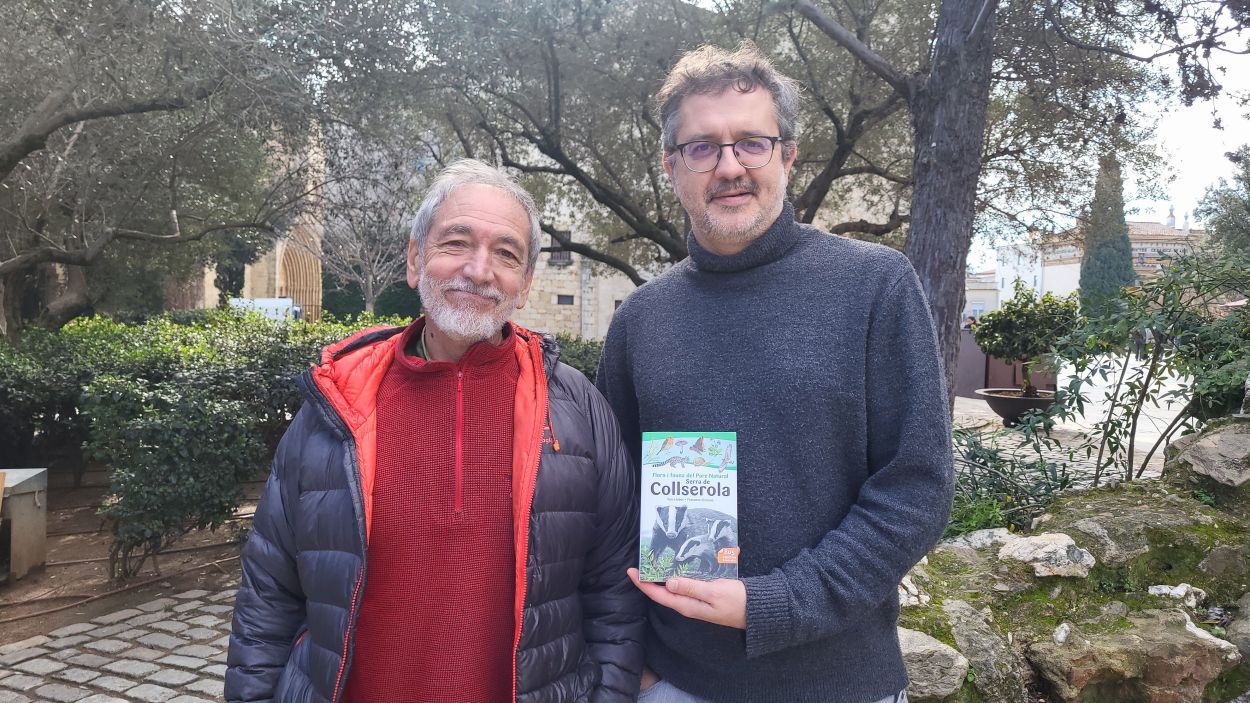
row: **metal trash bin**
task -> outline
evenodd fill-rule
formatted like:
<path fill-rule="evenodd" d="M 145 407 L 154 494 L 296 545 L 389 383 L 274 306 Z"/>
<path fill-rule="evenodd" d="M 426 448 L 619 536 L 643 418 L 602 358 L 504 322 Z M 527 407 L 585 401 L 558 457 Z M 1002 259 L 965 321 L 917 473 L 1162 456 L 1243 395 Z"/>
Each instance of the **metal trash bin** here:
<path fill-rule="evenodd" d="M 0 500 L 0 566 L 6 581 L 11 582 L 23 577 L 33 568 L 46 563 L 47 508 L 47 468 L 29 469 L 7 469 L 2 472 L 4 481 L 2 502 Z"/>

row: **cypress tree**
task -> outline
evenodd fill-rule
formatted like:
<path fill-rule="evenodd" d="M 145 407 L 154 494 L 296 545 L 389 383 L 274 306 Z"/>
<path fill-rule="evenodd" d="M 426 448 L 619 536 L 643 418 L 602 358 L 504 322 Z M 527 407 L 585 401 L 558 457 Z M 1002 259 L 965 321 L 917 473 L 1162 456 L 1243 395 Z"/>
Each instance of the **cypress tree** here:
<path fill-rule="evenodd" d="M 1080 275 L 1080 299 L 1086 314 L 1095 314 L 1105 309 L 1108 303 L 1118 295 L 1123 287 L 1136 284 L 1136 276 L 1132 266 L 1132 249 L 1124 213 L 1123 186 L 1119 161 L 1109 154 L 1100 158 L 1100 165 L 1093 200 L 1089 208 L 1089 217 L 1084 229 L 1084 242 Z"/>

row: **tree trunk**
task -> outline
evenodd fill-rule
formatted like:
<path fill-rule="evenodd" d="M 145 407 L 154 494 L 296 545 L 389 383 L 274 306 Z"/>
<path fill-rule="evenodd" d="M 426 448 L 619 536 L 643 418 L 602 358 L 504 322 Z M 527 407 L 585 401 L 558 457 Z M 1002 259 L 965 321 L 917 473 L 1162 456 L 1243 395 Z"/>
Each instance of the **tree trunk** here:
<path fill-rule="evenodd" d="M 909 101 L 915 138 L 914 183 L 911 224 L 905 251 L 916 270 L 928 299 L 946 375 L 948 401 L 953 409 L 960 325 L 965 299 L 965 268 L 973 232 L 976 193 L 981 167 L 992 59 L 995 0 L 942 0 L 938 21 L 933 67 L 928 77 L 917 83 Z"/>
<path fill-rule="evenodd" d="M 84 268 L 76 266 L 66 266 L 65 277 L 54 297 L 50 294 L 48 304 L 39 317 L 38 323 L 50 329 L 58 329 L 77 317 L 91 313 L 95 301 L 90 297 Z"/>

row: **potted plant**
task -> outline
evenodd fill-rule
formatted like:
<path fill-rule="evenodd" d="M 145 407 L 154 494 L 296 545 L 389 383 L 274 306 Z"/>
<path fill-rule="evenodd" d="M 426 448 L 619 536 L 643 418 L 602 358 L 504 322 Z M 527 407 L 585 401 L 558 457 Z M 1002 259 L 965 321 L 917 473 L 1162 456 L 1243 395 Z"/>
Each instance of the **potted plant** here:
<path fill-rule="evenodd" d="M 1022 367 L 1022 380 L 1020 388 L 985 388 L 976 391 L 1003 420 L 1005 426 L 1012 426 L 1029 410 L 1044 410 L 1054 403 L 1054 392 L 1039 391 L 1032 382 L 1032 372 L 1050 350 L 1053 342 L 1072 329 L 1079 318 L 1079 304 L 1075 296 L 1057 297 L 1050 293 L 1038 297 L 1032 288 L 1017 279 L 1014 285 L 1014 295 L 997 310 L 984 314 L 974 329 L 974 340 L 987 355 L 1009 362 L 1019 362 Z"/>

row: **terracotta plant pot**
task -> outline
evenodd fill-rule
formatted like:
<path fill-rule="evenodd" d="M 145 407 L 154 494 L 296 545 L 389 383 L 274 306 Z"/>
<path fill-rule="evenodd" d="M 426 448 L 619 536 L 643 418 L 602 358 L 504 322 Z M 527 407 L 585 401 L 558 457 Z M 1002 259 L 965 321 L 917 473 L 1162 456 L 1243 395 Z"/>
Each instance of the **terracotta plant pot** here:
<path fill-rule="evenodd" d="M 1003 419 L 1003 423 L 1005 427 L 1015 426 L 1023 415 L 1030 410 L 1045 410 L 1055 403 L 1055 393 L 1051 391 L 1038 391 L 1040 397 L 1023 397 L 1020 388 L 986 388 L 975 390 L 976 394 L 984 399 L 992 410 Z"/>

